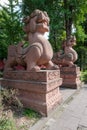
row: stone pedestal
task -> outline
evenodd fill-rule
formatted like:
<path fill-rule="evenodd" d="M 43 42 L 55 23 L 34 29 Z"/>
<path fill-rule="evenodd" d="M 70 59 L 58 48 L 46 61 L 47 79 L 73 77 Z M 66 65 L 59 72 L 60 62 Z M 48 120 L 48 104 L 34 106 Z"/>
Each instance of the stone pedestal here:
<path fill-rule="evenodd" d="M 60 70 L 60 75 L 62 76 L 60 76 L 63 80 L 62 85 L 60 86 L 64 87 L 73 88 L 77 89 L 81 87 L 80 73 L 80 68 L 78 67 L 61 67 Z"/>
<path fill-rule="evenodd" d="M 4 72 L 4 77 L 2 81 L 2 86 L 5 87 L 9 87 L 19 89 L 19 94 L 20 92 L 19 98 L 25 107 L 30 108 L 38 112 L 44 116 L 48 116 L 48 115 L 54 107 L 55 108 L 61 101 L 61 95 L 59 89 L 59 87 L 62 83 L 62 79 L 60 77 L 60 71 L 58 70 L 42 70 L 38 72 L 34 72 L 18 71 L 10 71 Z"/>

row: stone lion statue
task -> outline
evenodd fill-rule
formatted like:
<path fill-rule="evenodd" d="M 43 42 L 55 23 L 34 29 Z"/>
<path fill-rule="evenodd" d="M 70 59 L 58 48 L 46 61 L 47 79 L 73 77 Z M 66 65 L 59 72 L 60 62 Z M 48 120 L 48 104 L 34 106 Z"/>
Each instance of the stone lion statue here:
<path fill-rule="evenodd" d="M 66 40 L 63 41 L 62 46 L 62 50 L 54 54 L 52 61 L 56 64 L 62 66 L 66 66 L 70 67 L 77 66 L 73 63 L 78 59 L 78 55 L 76 51 L 72 48 L 76 43 L 76 38 L 73 36 L 72 36 Z"/>
<path fill-rule="evenodd" d="M 23 19 L 24 24 L 25 22 L 24 30 L 27 35 L 27 39 L 29 43 L 29 46 L 25 48 L 24 49 L 23 44 L 21 41 L 17 46 L 13 45 L 10 45 L 8 49 L 8 56 L 7 61 L 5 65 L 5 70 L 13 70 L 16 65 L 18 65 L 18 64 L 23 66 L 25 70 L 30 71 L 37 71 L 41 69 L 41 66 L 45 66 L 45 69 L 58 69 L 58 66 L 54 65 L 54 64 L 51 60 L 53 56 L 53 51 L 51 45 L 48 40 L 44 37 L 44 34 L 47 32 L 49 32 L 49 18 L 46 12 L 43 12 L 37 9 L 38 10 L 33 11 L 30 16 L 27 16 L 27 17 Z"/>

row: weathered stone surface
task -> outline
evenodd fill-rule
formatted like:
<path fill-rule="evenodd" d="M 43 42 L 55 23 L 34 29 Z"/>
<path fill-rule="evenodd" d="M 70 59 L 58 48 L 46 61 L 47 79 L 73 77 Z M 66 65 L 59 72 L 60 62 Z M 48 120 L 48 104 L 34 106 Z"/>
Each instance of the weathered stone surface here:
<path fill-rule="evenodd" d="M 80 68 L 75 66 L 76 67 L 61 67 L 60 70 L 60 77 L 63 78 L 63 81 L 61 86 L 63 87 L 76 88 L 80 88 L 81 86 L 80 73 Z"/>
<path fill-rule="evenodd" d="M 50 111 L 59 103 L 61 99 L 61 95 L 59 91 L 59 86 L 61 85 L 62 81 L 62 80 L 60 77 L 60 73 L 58 65 L 55 65 L 52 61 L 53 54 L 53 50 L 51 45 L 47 38 L 45 37 L 45 33 L 49 32 L 49 18 L 46 12 L 36 9 L 28 16 L 23 20 L 25 24 L 24 28 L 25 34 L 26 32 L 27 41 L 29 42 L 29 46 L 25 47 L 24 47 L 22 42 L 20 42 L 17 46 L 13 45 L 10 45 L 8 49 L 8 54 L 4 69 L 4 77 L 2 81 L 2 86 L 4 87 L 8 87 L 12 88 L 19 89 L 19 97 L 25 107 L 29 107 L 39 112 L 43 115 L 47 116 L 49 112 Z"/>
<path fill-rule="evenodd" d="M 51 45 L 47 38 L 45 37 L 45 33 L 49 32 L 49 22 L 50 20 L 48 14 L 44 11 L 43 11 L 36 9 L 30 15 L 25 18 L 24 17 L 23 23 L 24 21 L 24 26 L 23 30 L 25 31 L 27 39 L 26 39 L 29 43 L 30 44 L 26 47 L 22 47 L 24 46 L 24 43 L 22 42 L 18 42 L 20 43 L 16 46 L 14 45 L 10 45 L 8 48 L 8 54 L 4 69 L 7 70 L 17 70 L 18 66 L 19 65 L 23 66 L 21 68 L 22 70 L 31 71 L 38 71 L 45 67 L 45 69 L 58 69 L 58 66 L 53 63 L 52 60 L 53 54 L 53 50 Z"/>
<path fill-rule="evenodd" d="M 60 103 L 62 98 L 61 97 L 60 90 L 59 92 L 59 87 L 62 83 L 62 78 L 60 78 L 60 71 L 58 70 L 43 70 L 41 71 L 35 72 L 19 71 L 5 71 L 4 73 L 4 77 L 2 81 L 2 86 L 5 87 L 9 87 L 17 89 L 19 89 L 19 98 L 24 105 L 26 107 L 27 107 L 31 108 L 40 113 L 44 116 L 47 116 L 53 108 L 54 108 Z"/>
<path fill-rule="evenodd" d="M 67 39 L 63 41 L 61 48 L 61 49 L 63 49 L 58 52 L 54 53 L 52 60 L 53 62 L 54 63 L 58 65 L 64 67 L 68 67 L 66 66 L 71 67 L 77 66 L 73 63 L 78 59 L 78 54 L 77 53 L 73 48 L 74 45 L 76 45 L 76 40 L 75 36 L 71 36 L 67 38 Z"/>
<path fill-rule="evenodd" d="M 32 73 L 31 71 L 29 72 L 23 71 L 17 72 L 19 71 L 5 71 L 4 74 L 4 78 L 9 79 L 19 80 L 22 79 L 20 80 L 30 81 L 28 80 L 33 81 L 37 81 L 41 82 L 39 81 L 44 82 L 54 80 L 60 78 L 60 70 L 55 71 L 57 70 L 52 71 L 48 70 L 49 71 L 43 70 L 35 72 L 33 71 Z"/>

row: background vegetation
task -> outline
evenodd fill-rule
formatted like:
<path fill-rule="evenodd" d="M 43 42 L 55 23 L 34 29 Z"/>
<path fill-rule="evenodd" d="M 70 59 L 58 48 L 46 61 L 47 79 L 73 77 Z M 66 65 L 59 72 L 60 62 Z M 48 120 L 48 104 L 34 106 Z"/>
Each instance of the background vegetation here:
<path fill-rule="evenodd" d="M 17 96 L 18 94 L 18 90 L 12 89 L 6 88 L 8 89 L 0 89 L 0 130 L 28 130 L 30 127 L 31 126 L 38 121 L 41 117 L 42 116 L 38 113 L 30 109 L 24 108 L 22 104 L 18 98 Z"/>

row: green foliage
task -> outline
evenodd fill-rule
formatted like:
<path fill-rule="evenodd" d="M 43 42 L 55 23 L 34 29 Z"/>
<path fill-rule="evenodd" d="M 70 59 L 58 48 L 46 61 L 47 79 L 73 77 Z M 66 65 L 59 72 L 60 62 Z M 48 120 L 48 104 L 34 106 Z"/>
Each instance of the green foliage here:
<path fill-rule="evenodd" d="M 31 124 L 32 126 L 37 120 L 41 118 L 41 116 L 36 112 L 30 109 L 24 109 L 22 104 L 20 102 L 16 95 L 18 95 L 18 91 L 17 90 L 9 89 L 1 89 L 0 92 L 0 130 L 28 130 Z M 21 120 L 19 119 L 24 118 L 24 120 L 23 120 L 21 124 Z"/>
<path fill-rule="evenodd" d="M 39 9 L 43 11 L 47 11 L 48 14 L 50 18 L 50 41 L 52 45 L 54 50 L 57 51 L 59 48 L 61 43 L 61 39 L 65 37 L 63 37 L 64 35 L 63 36 L 64 32 L 63 34 L 64 30 L 64 11 L 62 7 L 63 5 L 63 1 L 61 0 L 55 0 L 57 1 L 51 0 L 46 1 L 48 0 L 23 0 L 23 3 L 22 8 L 24 16 L 29 15 L 30 15 L 31 12 L 36 9 Z"/>
<path fill-rule="evenodd" d="M 34 110 L 26 108 L 25 110 L 24 108 L 23 114 L 28 117 L 31 118 L 40 118 L 41 115 L 34 111 Z"/>
<path fill-rule="evenodd" d="M 87 70 L 86 70 L 82 72 L 81 73 L 81 81 L 85 82 L 86 84 L 87 82 Z"/>
<path fill-rule="evenodd" d="M 16 112 L 18 112 L 22 110 L 23 106 L 21 102 L 20 101 L 17 96 L 19 95 L 18 90 L 14 89 L 11 89 L 7 88 L 9 89 L 4 89 L 1 91 L 2 99 L 3 97 L 2 102 L 2 104 L 6 107 L 8 107 Z"/>
<path fill-rule="evenodd" d="M 33 10 L 38 9 L 44 10 L 47 11 L 48 14 L 50 18 L 50 39 L 49 39 L 53 47 L 54 51 L 58 51 L 60 48 L 62 40 L 66 38 L 66 22 L 67 20 L 68 25 L 67 26 L 69 31 L 70 27 L 69 25 L 71 21 L 71 27 L 73 24 L 76 30 L 76 32 L 72 32 L 72 34 L 75 33 L 77 37 L 80 41 L 84 41 L 84 40 L 86 37 L 82 24 L 86 19 L 85 20 L 85 15 L 87 12 L 87 1 L 85 0 L 81 1 L 83 0 L 77 1 L 79 0 L 66 0 L 66 5 L 64 0 L 42 0 L 44 1 L 40 0 L 23 0 L 22 8 L 23 12 L 23 13 L 25 16 L 30 14 Z M 65 18 L 66 15 L 66 19 Z"/>
<path fill-rule="evenodd" d="M 6 115 L 5 115 L 1 117 L 0 120 L 0 130 L 17 130 L 14 122 L 13 119 L 9 118 L 8 119 Z"/>
<path fill-rule="evenodd" d="M 3 106 L 5 109 L 9 108 L 16 113 L 15 114 L 19 113 L 18 112 L 24 115 L 25 116 L 29 117 L 30 118 L 36 118 L 36 119 L 40 118 L 41 115 L 33 110 L 32 109 L 24 108 L 23 107 L 22 103 L 20 101 L 17 96 L 19 95 L 18 90 L 12 89 L 8 89 L 10 88 L 6 89 L 2 89 L 0 92 L 1 95 L 0 98 L 1 96 L 0 101 L 2 102 Z"/>
<path fill-rule="evenodd" d="M 76 52 L 77 50 L 78 55 L 78 59 L 76 63 L 78 64 L 78 67 L 79 65 L 82 71 L 87 69 L 87 48 L 84 44 L 84 42 L 78 42 L 77 40 L 77 46 L 75 48 Z"/>
<path fill-rule="evenodd" d="M 86 36 L 84 28 L 80 25 L 78 25 L 76 31 L 77 31 L 76 34 L 77 37 L 79 42 L 84 42 L 84 39 L 87 38 L 87 34 Z"/>
<path fill-rule="evenodd" d="M 22 27 L 21 14 L 18 3 L 16 1 L 15 4 L 13 0 L 8 0 L 9 3 L 5 6 L 1 6 L 0 11 L 0 59 L 2 59 L 6 57 L 7 55 L 7 49 L 9 45 L 13 44 L 17 44 L 21 39 L 23 31 L 22 32 Z"/>
<path fill-rule="evenodd" d="M 15 120 L 14 122 L 13 118 L 11 114 L 8 116 L 8 114 L 9 113 L 5 112 L 2 100 L 3 100 L 2 91 L 1 89 L 0 91 L 0 130 L 18 130 L 16 129 Z M 4 90 L 3 89 L 3 91 L 4 91 Z M 4 111 L 3 112 L 3 110 L 4 110 Z"/>

